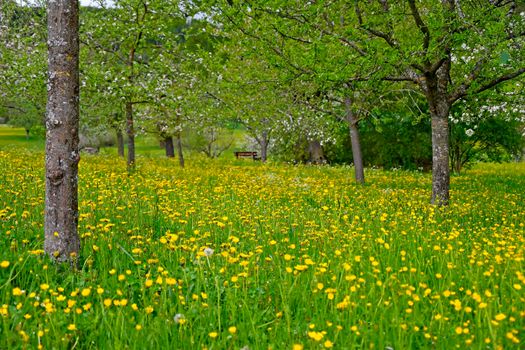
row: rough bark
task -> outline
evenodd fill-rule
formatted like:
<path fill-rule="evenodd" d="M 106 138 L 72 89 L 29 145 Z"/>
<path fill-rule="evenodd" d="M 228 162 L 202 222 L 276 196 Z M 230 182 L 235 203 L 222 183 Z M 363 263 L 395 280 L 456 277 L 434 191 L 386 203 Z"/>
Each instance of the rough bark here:
<path fill-rule="evenodd" d="M 56 0 L 48 2 L 47 14 L 48 20 L 48 95 L 46 115 L 46 155 L 45 159 L 46 177 L 44 230 L 45 234 L 44 250 L 55 261 L 69 261 L 73 266 L 76 262 L 80 248 L 80 242 L 77 230 L 78 222 L 78 163 L 80 159 L 78 146 L 79 142 L 78 128 L 79 124 L 79 41 L 78 37 L 79 23 L 78 17 L 79 7 L 77 0 Z"/>
<path fill-rule="evenodd" d="M 118 156 L 124 158 L 124 139 L 122 131 L 119 129 L 117 129 L 116 132 L 117 140 L 117 144 Z"/>
<path fill-rule="evenodd" d="M 174 148 L 173 137 L 171 136 L 166 136 L 164 139 L 165 151 L 166 157 L 170 158 L 174 158 L 175 157 Z"/>
<path fill-rule="evenodd" d="M 176 135 L 176 144 L 178 155 L 179 163 L 182 168 L 184 168 L 184 162 L 185 162 L 183 153 L 182 142 L 181 134 L 179 131 Z"/>
<path fill-rule="evenodd" d="M 426 72 L 423 79 L 420 80 L 420 86 L 425 94 L 428 103 L 431 120 L 432 148 L 432 192 L 431 203 L 440 206 L 446 206 L 449 202 L 450 176 L 449 155 L 449 132 L 448 117 L 453 101 L 449 97 L 448 91 L 449 85 L 451 64 L 450 53 L 447 53 L 448 58 L 443 61 L 439 68 L 435 71 L 431 70 Z"/>
<path fill-rule="evenodd" d="M 260 140 L 261 156 L 261 162 L 266 162 L 267 160 L 267 155 L 269 143 L 269 136 L 267 131 L 263 131 L 262 136 Z"/>
<path fill-rule="evenodd" d="M 308 146 L 309 154 L 310 158 L 310 162 L 314 164 L 323 164 L 325 163 L 325 159 L 323 150 L 319 140 L 310 140 Z"/>
<path fill-rule="evenodd" d="M 450 154 L 451 163 L 451 167 L 456 174 L 460 174 L 460 173 L 462 169 L 463 162 L 462 161 L 462 153 L 461 146 L 458 144 L 454 146 L 454 147 Z"/>
<path fill-rule="evenodd" d="M 351 142 L 352 153 L 355 171 L 355 179 L 357 183 L 364 184 L 365 182 L 364 172 L 364 168 L 361 149 L 360 138 L 358 127 L 358 121 L 353 112 L 351 108 L 351 101 L 348 97 L 345 99 L 346 111 L 346 121 L 348 125 Z"/>
<path fill-rule="evenodd" d="M 450 178 L 449 157 L 449 134 L 448 115 L 450 106 L 443 102 L 438 104 L 435 108 L 431 108 L 432 156 L 432 194 L 431 203 L 441 206 L 448 205 L 449 199 Z"/>
<path fill-rule="evenodd" d="M 129 170 L 134 166 L 135 162 L 135 135 L 134 131 L 133 112 L 133 104 L 130 102 L 126 102 L 125 108 L 126 114 L 126 132 L 128 140 L 128 147 L 127 164 Z"/>

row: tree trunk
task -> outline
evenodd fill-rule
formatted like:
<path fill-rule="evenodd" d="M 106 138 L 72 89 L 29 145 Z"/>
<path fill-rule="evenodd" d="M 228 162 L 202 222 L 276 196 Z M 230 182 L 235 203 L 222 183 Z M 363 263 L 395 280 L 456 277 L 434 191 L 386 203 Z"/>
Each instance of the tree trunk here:
<path fill-rule="evenodd" d="M 175 154 L 174 153 L 174 148 L 173 137 L 171 136 L 166 136 L 163 141 L 164 141 L 166 157 L 170 158 L 174 158 Z"/>
<path fill-rule="evenodd" d="M 30 136 L 30 130 L 29 129 L 25 129 L 26 136 L 26 140 L 29 140 Z"/>
<path fill-rule="evenodd" d="M 359 133 L 358 126 L 358 121 L 355 116 L 351 108 L 351 99 L 348 97 L 345 98 L 346 114 L 346 120 L 348 124 L 349 128 L 349 132 L 351 140 L 352 153 L 355 171 L 355 179 L 357 183 L 363 184 L 365 183 L 364 170 Z"/>
<path fill-rule="evenodd" d="M 78 187 L 79 137 L 78 133 L 79 123 L 79 42 L 78 34 L 79 26 L 78 14 L 79 10 L 79 4 L 77 0 L 57 0 L 48 2 L 47 14 L 48 42 L 48 96 L 46 114 L 46 155 L 45 159 L 46 177 L 44 229 L 45 233 L 44 251 L 55 261 L 69 261 L 73 267 L 76 264 L 80 248 L 80 242 L 77 230 L 78 222 Z"/>
<path fill-rule="evenodd" d="M 123 158 L 124 156 L 124 139 L 122 131 L 119 129 L 117 129 L 116 132 L 117 140 L 118 156 Z"/>
<path fill-rule="evenodd" d="M 260 144 L 261 150 L 261 162 L 266 162 L 267 160 L 267 154 L 269 142 L 268 132 L 267 131 L 263 131 L 263 132 Z"/>
<path fill-rule="evenodd" d="M 126 131 L 128 139 L 128 153 L 127 162 L 128 170 L 134 167 L 135 161 L 135 144 L 134 140 L 135 134 L 134 135 L 133 114 L 133 107 L 132 103 L 128 101 L 125 106 L 126 116 Z"/>
<path fill-rule="evenodd" d="M 431 113 L 432 151 L 432 194 L 431 203 L 441 206 L 448 205 L 449 199 L 450 178 L 449 159 L 449 135 L 448 114 L 450 106 L 443 102 L 439 104 L 434 108 L 430 107 Z"/>
<path fill-rule="evenodd" d="M 178 154 L 179 163 L 182 169 L 183 167 L 184 169 L 184 158 L 182 144 L 181 132 L 179 130 L 176 135 L 176 143 Z"/>
<path fill-rule="evenodd" d="M 313 140 L 309 142 L 308 146 L 310 158 L 310 162 L 314 164 L 324 164 L 325 162 L 324 153 L 321 145 L 319 141 L 320 140 Z"/>
<path fill-rule="evenodd" d="M 451 160 L 452 160 L 451 164 L 453 169 L 456 174 L 460 174 L 462 167 L 463 162 L 462 161 L 461 148 L 459 144 L 457 144 L 454 149 L 451 155 L 452 155 Z"/>

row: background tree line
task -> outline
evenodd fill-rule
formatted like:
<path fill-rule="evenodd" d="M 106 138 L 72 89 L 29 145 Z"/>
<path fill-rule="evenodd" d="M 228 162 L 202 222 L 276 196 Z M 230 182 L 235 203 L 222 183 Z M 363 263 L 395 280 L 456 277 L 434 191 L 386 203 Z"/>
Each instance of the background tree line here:
<path fill-rule="evenodd" d="M 521 158 L 523 143 L 523 63 L 524 5 L 518 1 L 446 1 L 400 2 L 378 1 L 289 2 L 275 1 L 214 1 L 184 2 L 127 0 L 114 2 L 112 6 L 84 7 L 80 11 L 81 146 L 118 145 L 121 157 L 126 152 L 130 168 L 135 161 L 134 139 L 137 134 L 155 135 L 166 149 L 167 157 L 177 156 L 184 166 L 184 152 L 197 151 L 214 158 L 232 147 L 234 135 L 247 135 L 236 147 L 259 150 L 263 162 L 268 157 L 293 162 L 354 163 L 358 182 L 364 182 L 363 166 L 430 170 L 434 163 L 434 175 L 441 173 L 446 187 L 448 169 L 458 172 L 469 162 L 481 160 L 508 160 Z M 5 122 L 26 128 L 27 135 L 43 132 L 46 86 L 46 54 L 45 7 L 34 3 L 23 5 L 10 1 L 2 5 L 0 63 L 0 113 Z"/>

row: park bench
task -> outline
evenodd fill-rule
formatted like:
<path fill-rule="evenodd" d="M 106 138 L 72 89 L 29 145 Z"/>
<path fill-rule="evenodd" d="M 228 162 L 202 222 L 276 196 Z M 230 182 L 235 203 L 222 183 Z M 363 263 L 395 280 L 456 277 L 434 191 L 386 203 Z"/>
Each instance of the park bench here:
<path fill-rule="evenodd" d="M 261 159 L 257 156 L 257 152 L 255 151 L 236 151 L 238 152 L 234 152 L 235 156 L 237 159 L 244 158 L 253 158 L 251 159 L 256 160 Z"/>
<path fill-rule="evenodd" d="M 82 153 L 83 152 L 84 152 L 88 154 L 98 154 L 99 152 L 99 148 L 97 147 L 83 147 L 80 149 Z"/>

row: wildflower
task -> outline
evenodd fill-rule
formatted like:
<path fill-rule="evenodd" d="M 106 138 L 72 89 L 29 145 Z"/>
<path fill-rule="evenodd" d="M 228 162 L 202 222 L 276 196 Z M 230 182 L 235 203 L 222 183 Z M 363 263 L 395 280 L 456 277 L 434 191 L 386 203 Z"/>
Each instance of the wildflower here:
<path fill-rule="evenodd" d="M 309 337 L 316 341 L 321 341 L 321 340 L 324 336 L 325 335 L 321 332 L 311 331 L 310 330 L 307 334 Z"/>
<path fill-rule="evenodd" d="M 495 318 L 497 321 L 501 321 L 505 319 L 506 317 L 506 315 L 502 313 L 500 313 L 496 315 Z"/>
<path fill-rule="evenodd" d="M 25 331 L 21 330 L 20 332 L 19 330 L 19 334 L 24 342 L 25 342 L 29 341 L 29 337 Z"/>
<path fill-rule="evenodd" d="M 19 296 L 23 294 L 24 292 L 24 291 L 17 287 L 16 287 L 14 288 L 13 288 L 12 292 L 13 296 Z"/>
<path fill-rule="evenodd" d="M 203 252 L 204 252 L 205 256 L 207 257 L 211 257 L 213 255 L 214 251 L 212 248 L 206 247 Z"/>
<path fill-rule="evenodd" d="M 91 289 L 90 288 L 86 288 L 81 291 L 81 295 L 85 297 L 89 296 L 91 292 Z"/>
<path fill-rule="evenodd" d="M 294 344 L 292 348 L 292 350 L 303 350 L 303 348 L 304 348 L 302 344 Z"/>
<path fill-rule="evenodd" d="M 332 348 L 333 346 L 333 342 L 329 341 L 331 340 L 326 340 L 323 345 L 324 345 L 325 348 Z"/>
<path fill-rule="evenodd" d="M 211 332 L 208 334 L 210 338 L 215 339 L 218 335 L 218 333 L 214 331 L 215 332 Z"/>
<path fill-rule="evenodd" d="M 237 328 L 234 326 L 232 326 L 228 328 L 229 333 L 234 334 L 237 332 Z"/>
<path fill-rule="evenodd" d="M 184 315 L 180 313 L 177 313 L 174 317 L 174 322 L 181 325 L 185 323 L 186 323 L 186 319 Z"/>
<path fill-rule="evenodd" d="M 5 261 L 5 260 L 1 262 L 0 265 L 1 268 L 5 268 L 9 267 L 10 263 L 9 261 Z"/>
<path fill-rule="evenodd" d="M 68 330 L 73 331 L 77 330 L 77 329 L 75 324 L 69 324 L 67 328 Z"/>
<path fill-rule="evenodd" d="M 40 289 L 42 289 L 44 291 L 49 289 L 49 285 L 45 283 L 40 285 Z"/>

